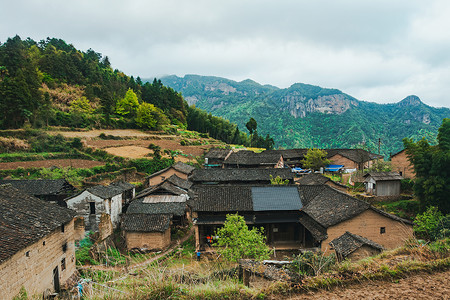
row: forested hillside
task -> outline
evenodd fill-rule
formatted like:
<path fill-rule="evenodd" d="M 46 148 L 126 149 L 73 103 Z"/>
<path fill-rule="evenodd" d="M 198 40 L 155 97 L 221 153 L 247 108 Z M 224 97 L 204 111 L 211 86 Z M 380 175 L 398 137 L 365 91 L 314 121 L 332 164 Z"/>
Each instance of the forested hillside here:
<path fill-rule="evenodd" d="M 338 90 L 297 83 L 286 89 L 281 89 L 271 86 L 259 84 L 250 80 L 239 82 L 217 77 L 209 77 L 193 75 L 188 75 L 183 78 L 172 75 L 161 79 L 164 84 L 180 91 L 189 103 L 207 111 L 235 122 L 242 128 L 251 116 L 255 118 L 263 132 L 270 134 L 274 138 L 276 146 L 290 148 L 320 147 L 327 148 L 343 148 L 364 147 L 373 152 L 378 152 L 378 142 L 381 141 L 381 154 L 386 156 L 402 149 L 402 139 L 407 136 L 418 140 L 424 136 L 435 144 L 437 130 L 445 117 L 450 117 L 450 108 L 434 108 L 424 104 L 415 96 L 410 96 L 397 103 L 391 104 L 378 104 L 358 100 Z"/>
<path fill-rule="evenodd" d="M 109 58 L 91 49 L 84 52 L 60 39 L 50 38 L 37 42 L 30 39 L 22 40 L 18 35 L 0 45 L 0 129 L 19 128 L 27 124 L 33 127 L 62 126 L 76 128 L 140 128 L 152 130 L 168 129 L 168 124 L 207 133 L 214 138 L 220 139 L 228 143 L 234 143 L 264 147 L 274 145 L 270 137 L 263 138 L 253 134 L 252 141 L 247 134 L 239 131 L 236 125 L 223 118 L 214 116 L 194 107 L 190 107 L 180 94 L 172 88 L 164 86 L 160 81 L 155 79 L 145 83 L 138 77 L 129 76 L 118 70 L 112 68 Z"/>

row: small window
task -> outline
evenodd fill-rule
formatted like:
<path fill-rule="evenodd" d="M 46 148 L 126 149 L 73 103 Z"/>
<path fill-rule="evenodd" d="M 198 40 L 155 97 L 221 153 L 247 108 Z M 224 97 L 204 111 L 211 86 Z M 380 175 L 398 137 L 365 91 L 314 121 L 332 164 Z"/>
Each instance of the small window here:
<path fill-rule="evenodd" d="M 384 227 L 380 227 L 380 234 L 384 234 L 386 232 L 386 228 Z"/>
<path fill-rule="evenodd" d="M 62 224 L 61 227 L 61 232 L 64 232 L 65 231 L 64 224 Z"/>
<path fill-rule="evenodd" d="M 399 175 L 402 176 L 402 171 L 401 172 L 400 170 Z"/>
<path fill-rule="evenodd" d="M 64 243 L 62 246 L 62 251 L 65 252 L 67 251 L 67 243 Z"/>
<path fill-rule="evenodd" d="M 46 244 L 46 242 L 44 240 L 42 244 L 44 247 Z"/>
<path fill-rule="evenodd" d="M 29 257 L 30 255 L 30 251 L 27 251 L 26 253 L 26 257 Z"/>
<path fill-rule="evenodd" d="M 66 261 L 64 257 L 61 261 L 61 269 L 62 271 L 66 269 Z"/>
<path fill-rule="evenodd" d="M 89 202 L 90 206 L 90 214 L 96 214 L 95 202 Z"/>

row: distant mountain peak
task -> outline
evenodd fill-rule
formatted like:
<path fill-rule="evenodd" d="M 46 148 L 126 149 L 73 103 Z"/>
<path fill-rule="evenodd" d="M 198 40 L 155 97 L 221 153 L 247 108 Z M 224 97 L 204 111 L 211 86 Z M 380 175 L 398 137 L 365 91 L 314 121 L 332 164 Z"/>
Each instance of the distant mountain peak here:
<path fill-rule="evenodd" d="M 398 101 L 398 105 L 403 106 L 418 106 L 422 104 L 424 104 L 423 103 L 418 96 L 414 95 L 409 95 L 411 96 L 408 96 L 399 102 Z"/>

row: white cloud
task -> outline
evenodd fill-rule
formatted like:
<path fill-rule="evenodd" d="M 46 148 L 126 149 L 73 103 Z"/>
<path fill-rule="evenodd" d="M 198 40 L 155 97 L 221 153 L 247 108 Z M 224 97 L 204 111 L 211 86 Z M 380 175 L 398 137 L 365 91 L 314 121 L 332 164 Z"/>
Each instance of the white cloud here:
<path fill-rule="evenodd" d="M 90 48 L 109 57 L 114 67 L 134 76 L 149 77 L 172 74 L 182 76 L 186 74 L 215 75 L 237 80 L 249 78 L 261 83 L 286 87 L 296 82 L 301 82 L 340 89 L 359 99 L 380 102 L 398 101 L 410 94 L 416 94 L 425 102 L 432 105 L 450 107 L 448 82 L 450 78 L 450 18 L 450 4 L 443 0 L 427 1 L 411 0 L 387 1 L 326 0 L 308 1 L 285 0 L 281 1 L 253 0 L 245 1 L 216 1 L 198 0 L 192 1 L 98 0 L 59 1 L 55 0 L 17 0 L 0 3 L 0 42 L 18 33 L 22 38 L 44 39 L 48 36 L 60 38 L 82 50 Z"/>

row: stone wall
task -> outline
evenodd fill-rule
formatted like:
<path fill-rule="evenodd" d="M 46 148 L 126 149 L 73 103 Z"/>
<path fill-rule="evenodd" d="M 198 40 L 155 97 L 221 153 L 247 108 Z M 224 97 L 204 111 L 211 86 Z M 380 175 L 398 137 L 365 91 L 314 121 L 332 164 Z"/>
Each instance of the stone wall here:
<path fill-rule="evenodd" d="M 61 286 L 74 274 L 75 270 L 74 220 L 64 225 L 64 232 L 59 228 L 35 243 L 21 250 L 0 265 L 0 289 L 1 299 L 11 299 L 19 293 L 22 286 L 26 289 L 28 295 L 40 295 L 47 289 L 54 291 L 53 276 L 53 270 L 57 268 Z M 63 271 L 62 262 L 65 258 L 65 268 Z M 62 248 L 65 243 L 67 246 L 65 252 Z"/>
<path fill-rule="evenodd" d="M 347 231 L 354 234 L 359 235 L 375 242 L 387 249 L 392 249 L 403 245 L 405 241 L 413 236 L 412 225 L 402 223 L 387 217 L 372 210 L 369 209 L 351 219 L 342 222 L 327 229 L 328 238 L 321 243 L 321 250 L 329 253 L 331 248 L 329 244 L 332 240 L 342 235 Z M 384 234 L 380 229 L 384 226 Z"/>
<path fill-rule="evenodd" d="M 128 250 L 135 248 L 145 248 L 149 250 L 161 250 L 167 248 L 170 244 L 171 239 L 170 234 L 170 227 L 164 232 L 125 232 L 125 237 Z"/>
<path fill-rule="evenodd" d="M 415 175 L 413 167 L 409 161 L 406 155 L 406 151 L 404 150 L 393 156 L 391 157 L 391 161 L 392 171 L 400 173 L 404 178 L 408 178 L 412 179 L 415 178 Z"/>

